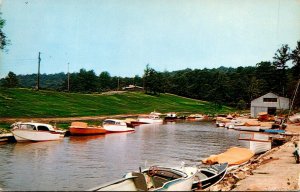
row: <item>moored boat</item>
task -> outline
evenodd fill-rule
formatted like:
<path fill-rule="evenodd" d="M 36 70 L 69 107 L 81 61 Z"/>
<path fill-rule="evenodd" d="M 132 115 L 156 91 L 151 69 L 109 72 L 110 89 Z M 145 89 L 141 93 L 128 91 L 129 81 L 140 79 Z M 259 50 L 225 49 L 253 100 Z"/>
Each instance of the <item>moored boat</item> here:
<path fill-rule="evenodd" d="M 163 119 L 166 121 L 173 121 L 177 119 L 177 114 L 174 112 L 169 112 L 171 113 L 167 113 L 165 118 Z"/>
<path fill-rule="evenodd" d="M 197 121 L 205 119 L 204 118 L 204 116 L 200 114 L 192 114 L 188 116 L 187 119 L 188 120 L 193 121 Z"/>
<path fill-rule="evenodd" d="M 271 145 L 271 140 L 269 136 L 269 135 L 262 133 L 248 132 L 244 132 L 239 134 L 239 141 L 243 147 L 249 148 L 252 151 L 256 154 L 262 153 L 267 151 L 271 149 L 272 143 Z"/>
<path fill-rule="evenodd" d="M 107 119 L 103 121 L 103 127 L 106 131 L 110 133 L 115 132 L 127 132 L 134 131 L 135 129 L 131 127 L 128 127 L 125 121 L 116 119 Z"/>
<path fill-rule="evenodd" d="M 264 129 L 264 132 L 269 133 L 280 134 L 285 133 L 285 130 L 279 129 Z"/>
<path fill-rule="evenodd" d="M 193 167 L 172 168 L 159 166 L 153 166 L 148 169 L 141 170 L 138 172 L 132 172 L 128 173 L 121 179 L 87 190 L 90 191 L 149 191 L 147 190 L 154 191 L 189 191 L 191 190 L 194 179 L 197 172 L 197 168 Z"/>
<path fill-rule="evenodd" d="M 40 141 L 47 141 L 58 140 L 63 139 L 65 132 L 60 130 L 54 129 L 52 125 L 43 123 L 27 122 L 18 122 L 11 125 L 13 135 L 17 142 L 26 142 L 31 141 L 35 142 Z"/>
<path fill-rule="evenodd" d="M 220 182 L 225 176 L 227 172 L 228 164 L 229 163 L 224 163 L 220 164 L 211 165 L 208 167 L 203 167 L 199 169 L 195 177 L 195 180 L 192 187 L 192 190 L 202 190 L 212 186 Z"/>
<path fill-rule="evenodd" d="M 103 127 L 99 126 L 88 126 L 87 123 L 83 122 L 73 122 L 72 121 L 71 126 L 69 126 L 70 135 L 84 136 L 85 135 L 94 135 L 105 134 L 106 132 L 106 131 Z"/>
<path fill-rule="evenodd" d="M 148 115 L 144 115 L 138 116 L 137 121 L 141 124 L 150 124 L 159 123 L 159 124 L 163 123 L 163 119 L 161 119 L 159 115 L 161 114 L 156 112 L 152 112 Z"/>

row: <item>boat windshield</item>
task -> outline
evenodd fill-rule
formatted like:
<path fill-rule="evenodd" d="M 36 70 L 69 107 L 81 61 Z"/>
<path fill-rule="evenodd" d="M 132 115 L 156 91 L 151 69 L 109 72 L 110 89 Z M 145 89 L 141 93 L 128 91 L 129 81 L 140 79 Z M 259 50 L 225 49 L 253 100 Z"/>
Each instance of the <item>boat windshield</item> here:
<path fill-rule="evenodd" d="M 28 124 L 21 124 L 19 127 L 19 129 L 30 130 L 36 130 L 36 127 L 34 125 Z"/>
<path fill-rule="evenodd" d="M 49 131 L 49 128 L 47 126 L 39 125 L 38 128 L 39 131 Z"/>
<path fill-rule="evenodd" d="M 118 122 L 111 120 L 106 120 L 102 123 L 105 124 L 111 125 L 120 124 L 120 122 Z"/>

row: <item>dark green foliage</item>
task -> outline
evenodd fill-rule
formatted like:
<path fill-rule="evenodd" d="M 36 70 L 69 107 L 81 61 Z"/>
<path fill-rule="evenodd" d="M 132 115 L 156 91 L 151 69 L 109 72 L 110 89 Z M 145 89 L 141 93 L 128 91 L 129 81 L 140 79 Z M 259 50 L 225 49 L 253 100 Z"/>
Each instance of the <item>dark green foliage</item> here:
<path fill-rule="evenodd" d="M 5 20 L 1 18 L 1 11 L 0 14 L 0 50 L 6 49 L 5 48 L 9 43 L 9 41 L 6 36 L 2 29 L 3 29 L 3 28 L 5 24 Z"/>
<path fill-rule="evenodd" d="M 70 74 L 70 92 L 79 92 L 84 93 L 101 92 L 115 90 L 122 90 L 123 87 L 130 85 L 144 86 L 144 89 L 147 94 L 159 95 L 161 93 L 170 93 L 196 99 L 209 101 L 213 103 L 216 109 L 223 105 L 235 107 L 241 105 L 240 101 L 244 101 L 249 108 L 251 100 L 269 92 L 272 92 L 281 96 L 292 98 L 298 80 L 300 75 L 299 72 L 300 41 L 298 41 L 296 48 L 289 53 L 289 47 L 285 44 L 275 53 L 274 62 L 268 61 L 262 61 L 255 66 L 232 68 L 222 67 L 210 69 L 187 69 L 169 72 L 168 71 L 158 72 L 147 65 L 142 78 L 138 76 L 133 77 L 111 77 L 109 72 L 104 71 L 97 76 L 93 70 L 89 71 L 82 69 L 77 73 Z M 45 74 L 41 75 L 41 85 L 42 89 L 62 90 L 67 91 L 67 75 L 63 73 L 48 75 Z M 34 88 L 36 85 L 36 74 L 30 75 L 18 75 L 19 83 L 20 87 Z M 300 107 L 300 98 L 298 95 L 295 100 L 294 107 Z M 293 63 L 293 68 L 288 68 L 286 62 L 290 59 Z M 4 82 L 3 78 L 0 82 Z"/>
<path fill-rule="evenodd" d="M 279 93 L 284 96 L 286 96 L 287 82 L 287 73 L 286 75 L 287 69 L 286 71 L 287 67 L 286 63 L 290 58 L 290 52 L 289 54 L 290 49 L 288 45 L 287 44 L 285 45 L 281 45 L 283 46 L 279 49 L 278 49 L 273 58 L 274 60 L 273 65 L 274 65 L 276 69 L 274 78 L 277 80 L 275 80 L 279 85 L 275 91 Z"/>
<path fill-rule="evenodd" d="M 18 79 L 16 75 L 15 73 L 14 75 L 14 73 L 10 71 L 7 76 L 3 79 L 1 84 L 2 84 L 1 86 L 6 88 L 10 88 L 17 87 L 18 85 Z"/>
<path fill-rule="evenodd" d="M 297 44 L 296 48 L 294 49 L 290 55 L 290 57 L 294 66 L 292 67 L 292 71 L 293 75 L 296 79 L 299 78 L 300 78 L 300 41 L 298 41 Z"/>

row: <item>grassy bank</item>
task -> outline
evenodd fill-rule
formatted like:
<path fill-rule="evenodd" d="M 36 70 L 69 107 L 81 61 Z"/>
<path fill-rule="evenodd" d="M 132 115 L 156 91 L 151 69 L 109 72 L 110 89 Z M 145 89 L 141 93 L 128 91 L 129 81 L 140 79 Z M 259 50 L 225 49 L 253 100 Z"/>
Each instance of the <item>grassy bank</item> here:
<path fill-rule="evenodd" d="M 0 117 L 67 117 L 90 116 L 108 115 L 148 113 L 154 110 L 163 113 L 173 111 L 180 112 L 203 113 L 207 114 L 224 113 L 234 110 L 232 108 L 224 107 L 217 109 L 212 103 L 185 98 L 168 94 L 162 94 L 158 97 L 149 95 L 139 92 L 128 92 L 108 95 L 68 93 L 49 91 L 38 91 L 27 89 L 0 89 Z"/>

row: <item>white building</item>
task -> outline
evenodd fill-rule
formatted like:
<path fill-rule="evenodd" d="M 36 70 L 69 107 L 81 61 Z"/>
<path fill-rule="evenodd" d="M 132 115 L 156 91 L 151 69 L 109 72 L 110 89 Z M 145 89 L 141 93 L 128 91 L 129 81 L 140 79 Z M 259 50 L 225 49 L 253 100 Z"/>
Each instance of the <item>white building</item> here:
<path fill-rule="evenodd" d="M 278 110 L 282 110 L 289 109 L 290 105 L 290 100 L 289 98 L 281 97 L 275 94 L 270 92 L 262 96 L 251 101 L 251 117 L 255 117 L 256 118 L 258 113 L 262 112 L 266 112 L 271 115 L 276 114 L 274 113 Z"/>

